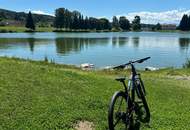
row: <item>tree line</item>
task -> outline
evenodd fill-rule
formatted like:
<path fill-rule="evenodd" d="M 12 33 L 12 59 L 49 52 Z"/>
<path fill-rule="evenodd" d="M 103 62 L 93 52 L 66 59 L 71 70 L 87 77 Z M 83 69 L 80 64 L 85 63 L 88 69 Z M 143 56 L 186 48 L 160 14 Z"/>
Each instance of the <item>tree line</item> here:
<path fill-rule="evenodd" d="M 115 16 L 114 15 L 111 23 L 107 18 L 102 18 L 86 17 L 88 16 L 84 17 L 80 12 L 76 11 L 74 11 L 72 12 L 67 9 L 63 8 L 58 8 L 60 9 L 56 9 L 55 13 L 55 17 L 54 26 L 55 27 L 59 29 L 65 28 L 66 29 L 75 29 L 73 30 L 81 29 L 100 30 L 112 30 L 110 29 L 117 30 L 125 30 L 127 31 L 131 29 L 131 26 L 133 30 L 140 30 L 141 28 L 140 21 L 140 17 L 138 16 L 137 15 L 131 25 L 130 22 L 125 16 L 121 16 L 119 19 Z"/>
<path fill-rule="evenodd" d="M 80 12 L 76 11 L 70 11 L 67 9 L 63 8 L 59 8 L 55 10 L 55 16 L 53 25 L 56 29 L 61 30 L 63 29 L 68 30 L 99 30 L 118 31 L 131 31 L 129 30 L 137 31 L 141 30 L 141 20 L 140 16 L 135 16 L 133 21 L 130 24 L 130 21 L 124 16 L 120 16 L 118 19 L 115 15 L 114 17 L 113 15 L 112 22 L 105 18 L 98 18 L 83 16 Z M 189 16 L 186 14 L 184 14 L 177 29 L 184 31 L 190 31 L 190 16 Z M 26 20 L 26 27 L 32 29 L 30 30 L 35 30 L 35 24 L 30 11 Z M 152 30 L 161 30 L 162 28 L 160 23 L 159 23 L 152 27 Z"/>
<path fill-rule="evenodd" d="M 53 26 L 59 30 L 63 29 L 74 30 L 106 30 L 111 31 L 109 30 L 116 31 L 122 31 L 120 30 L 128 31 L 132 29 L 132 30 L 136 31 L 141 30 L 140 18 L 139 16 L 135 16 L 135 17 L 131 24 L 130 21 L 124 16 L 119 17 L 119 19 L 115 16 L 113 16 L 112 21 L 112 22 L 105 18 L 98 18 L 83 16 L 80 12 L 76 11 L 70 11 L 67 9 L 63 8 L 59 8 L 55 10 L 55 17 L 54 21 Z M 26 27 L 32 29 L 30 30 L 35 30 L 35 27 L 34 20 L 33 20 L 31 12 L 29 12 L 26 21 Z"/>

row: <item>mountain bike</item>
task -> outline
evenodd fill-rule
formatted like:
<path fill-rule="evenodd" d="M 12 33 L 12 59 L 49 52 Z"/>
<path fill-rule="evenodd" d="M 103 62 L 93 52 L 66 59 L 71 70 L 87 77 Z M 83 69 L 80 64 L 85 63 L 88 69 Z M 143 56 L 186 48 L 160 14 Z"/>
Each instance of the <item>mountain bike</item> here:
<path fill-rule="evenodd" d="M 124 91 L 116 91 L 112 98 L 109 107 L 108 116 L 108 120 L 109 130 L 123 130 L 134 129 L 135 123 L 135 122 L 139 122 L 148 123 L 150 120 L 150 113 L 148 105 L 145 97 L 146 95 L 146 91 L 143 82 L 139 73 L 137 73 L 136 69 L 134 65 L 134 64 L 138 63 L 142 63 L 147 60 L 151 57 L 147 57 L 142 59 L 128 62 L 128 63 L 117 66 L 112 69 L 123 69 L 127 66 L 131 66 L 131 75 L 129 79 L 128 80 L 128 85 L 125 84 L 126 77 L 122 77 L 116 78 L 116 80 L 122 83 L 124 87 Z"/>

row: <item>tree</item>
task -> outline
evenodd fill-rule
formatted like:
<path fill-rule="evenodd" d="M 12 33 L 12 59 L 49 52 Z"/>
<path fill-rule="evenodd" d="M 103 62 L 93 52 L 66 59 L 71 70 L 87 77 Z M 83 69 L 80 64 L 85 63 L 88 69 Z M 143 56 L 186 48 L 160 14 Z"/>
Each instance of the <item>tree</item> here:
<path fill-rule="evenodd" d="M 187 28 L 189 32 L 190 30 L 190 14 L 187 21 Z"/>
<path fill-rule="evenodd" d="M 101 27 L 100 26 L 101 30 L 110 30 L 111 28 L 111 26 L 109 20 L 105 18 L 100 18 L 99 21 L 99 23 Z"/>
<path fill-rule="evenodd" d="M 84 24 L 84 29 L 89 29 L 89 21 L 88 17 L 85 17 Z"/>
<path fill-rule="evenodd" d="M 89 29 L 96 29 L 97 27 L 97 19 L 92 17 L 90 17 L 89 20 Z"/>
<path fill-rule="evenodd" d="M 79 14 L 81 13 L 77 11 L 73 11 L 72 14 L 73 20 L 72 25 L 72 29 L 79 29 L 80 27 L 80 22 L 79 18 L 81 14 Z"/>
<path fill-rule="evenodd" d="M 29 11 L 26 21 L 26 23 L 25 27 L 30 29 L 35 30 L 35 26 L 31 12 Z"/>
<path fill-rule="evenodd" d="M 120 28 L 127 31 L 128 30 L 130 30 L 130 23 L 128 19 L 127 20 L 125 16 L 121 16 L 119 19 L 119 22 Z"/>
<path fill-rule="evenodd" d="M 69 10 L 65 9 L 63 16 L 64 14 L 64 26 L 67 30 L 68 27 L 68 30 L 71 26 L 71 12 Z"/>
<path fill-rule="evenodd" d="M 140 19 L 141 21 L 140 16 L 135 16 L 134 20 L 132 22 L 132 28 L 134 31 L 138 31 L 141 30 L 141 26 Z"/>
<path fill-rule="evenodd" d="M 65 8 L 58 8 L 60 9 L 56 9 L 55 14 L 54 27 L 62 29 L 60 28 L 64 28 L 65 24 L 65 17 L 64 12 L 65 14 Z"/>
<path fill-rule="evenodd" d="M 0 19 L 6 19 L 6 16 L 5 12 L 0 12 Z"/>
<path fill-rule="evenodd" d="M 112 28 L 117 29 L 119 29 L 119 22 L 116 16 L 113 16 L 112 23 Z"/>
<path fill-rule="evenodd" d="M 189 22 L 188 18 L 189 19 L 188 15 L 184 14 L 181 20 L 178 28 L 183 31 L 188 31 L 190 28 L 188 28 L 188 20 Z"/>
<path fill-rule="evenodd" d="M 78 21 L 79 28 L 78 26 L 79 29 L 84 29 L 84 20 L 83 15 L 79 14 Z"/>
<path fill-rule="evenodd" d="M 155 29 L 158 30 L 162 30 L 162 27 L 160 23 L 158 23 L 155 25 Z"/>

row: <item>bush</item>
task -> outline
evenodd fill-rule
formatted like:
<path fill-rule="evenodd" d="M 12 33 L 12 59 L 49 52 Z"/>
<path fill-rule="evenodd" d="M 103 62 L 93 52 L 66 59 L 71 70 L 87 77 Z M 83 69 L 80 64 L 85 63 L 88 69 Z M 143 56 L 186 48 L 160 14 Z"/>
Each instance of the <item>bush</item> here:
<path fill-rule="evenodd" d="M 44 58 L 44 62 L 48 62 L 48 57 L 46 55 Z"/>
<path fill-rule="evenodd" d="M 190 59 L 186 59 L 188 60 L 184 63 L 186 64 L 183 64 L 183 68 L 190 68 Z"/>
<path fill-rule="evenodd" d="M 117 32 L 121 31 L 121 28 L 115 28 L 115 27 L 110 30 L 113 32 Z"/>
<path fill-rule="evenodd" d="M 30 33 L 35 32 L 34 30 L 25 30 L 24 32 Z"/>
<path fill-rule="evenodd" d="M 9 32 L 5 29 L 1 29 L 0 32 L 1 33 L 7 33 Z"/>

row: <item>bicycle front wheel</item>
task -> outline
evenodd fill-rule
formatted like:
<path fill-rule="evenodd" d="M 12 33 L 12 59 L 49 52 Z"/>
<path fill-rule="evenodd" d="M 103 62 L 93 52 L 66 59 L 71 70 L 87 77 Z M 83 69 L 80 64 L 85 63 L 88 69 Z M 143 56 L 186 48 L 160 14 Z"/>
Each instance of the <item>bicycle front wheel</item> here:
<path fill-rule="evenodd" d="M 142 105 L 139 104 L 138 106 L 139 108 L 138 113 L 139 117 L 142 122 L 149 122 L 150 120 L 150 112 L 146 99 L 144 94 L 142 88 L 141 84 L 138 84 L 137 87 L 137 96 L 139 93 L 139 96 L 142 102 Z"/>
<path fill-rule="evenodd" d="M 123 130 L 130 129 L 132 126 L 133 120 L 132 122 L 133 118 L 132 120 L 132 115 L 130 115 L 129 110 L 130 107 L 126 96 L 124 92 L 120 91 L 119 91 L 114 94 L 110 103 L 108 114 L 108 120 L 109 130 Z"/>

